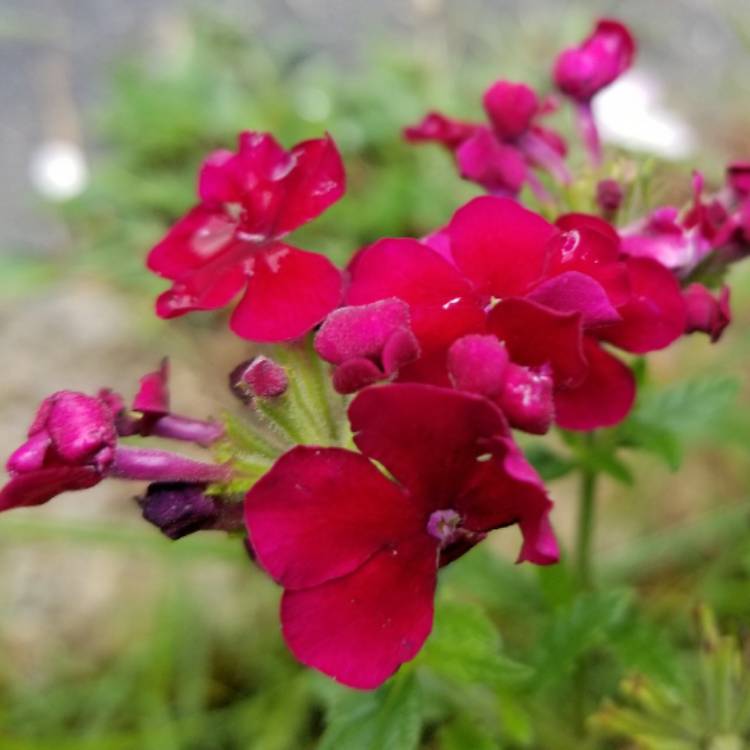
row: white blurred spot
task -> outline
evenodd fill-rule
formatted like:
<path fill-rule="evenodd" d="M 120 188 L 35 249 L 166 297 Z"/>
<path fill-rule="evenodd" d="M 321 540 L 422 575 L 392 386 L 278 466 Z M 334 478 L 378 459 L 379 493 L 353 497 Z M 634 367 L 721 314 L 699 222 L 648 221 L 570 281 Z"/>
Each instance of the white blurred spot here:
<path fill-rule="evenodd" d="M 667 159 L 680 159 L 690 156 L 695 151 L 695 138 L 689 126 L 677 114 L 666 109 L 661 101 L 661 88 L 654 77 L 642 71 L 633 71 L 626 74 L 596 97 L 593 102 L 594 115 L 603 140 L 627 148 L 648 152 Z"/>
<path fill-rule="evenodd" d="M 82 192 L 88 182 L 88 170 L 83 152 L 77 144 L 60 140 L 58 141 L 48 141 L 41 144 L 32 155 L 29 167 L 29 177 L 35 189 L 45 198 L 55 201 L 63 201 L 73 198 Z"/>

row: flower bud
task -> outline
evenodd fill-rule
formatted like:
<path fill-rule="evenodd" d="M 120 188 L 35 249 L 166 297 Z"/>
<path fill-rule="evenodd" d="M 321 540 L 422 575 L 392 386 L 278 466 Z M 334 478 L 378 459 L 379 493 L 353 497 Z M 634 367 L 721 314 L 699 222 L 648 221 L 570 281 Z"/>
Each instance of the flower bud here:
<path fill-rule="evenodd" d="M 229 375 L 229 385 L 232 393 L 245 403 L 250 403 L 254 397 L 265 398 L 276 398 L 284 394 L 288 387 L 288 377 L 284 368 L 270 358 L 261 355 L 240 363 Z"/>

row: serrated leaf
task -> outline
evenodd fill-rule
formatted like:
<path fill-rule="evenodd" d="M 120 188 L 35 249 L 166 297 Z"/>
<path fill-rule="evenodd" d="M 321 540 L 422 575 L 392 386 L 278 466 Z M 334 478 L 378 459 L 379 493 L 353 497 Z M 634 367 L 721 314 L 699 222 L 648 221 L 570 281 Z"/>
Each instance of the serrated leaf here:
<path fill-rule="evenodd" d="M 629 610 L 631 599 L 630 593 L 622 590 L 603 592 L 590 592 L 579 596 L 568 605 L 555 610 L 545 632 L 538 639 L 539 647 L 536 652 L 535 665 L 536 669 L 535 684 L 558 682 L 569 677 L 576 665 L 580 656 L 606 642 L 609 635 L 618 627 Z"/>
<path fill-rule="evenodd" d="M 318 746 L 319 750 L 415 750 L 419 746 L 422 724 L 421 697 L 413 675 L 401 673 L 377 691 L 369 692 L 346 691 L 341 693 L 333 700 L 328 713 L 326 729 Z"/>
<path fill-rule="evenodd" d="M 476 683 L 499 686 L 519 684 L 529 678 L 531 671 L 528 667 L 501 654 L 501 639 L 496 627 L 477 604 L 462 602 L 443 602 L 437 608 L 433 633 L 419 658 L 419 664 L 427 667 L 440 676 L 453 681 L 467 684 Z"/>

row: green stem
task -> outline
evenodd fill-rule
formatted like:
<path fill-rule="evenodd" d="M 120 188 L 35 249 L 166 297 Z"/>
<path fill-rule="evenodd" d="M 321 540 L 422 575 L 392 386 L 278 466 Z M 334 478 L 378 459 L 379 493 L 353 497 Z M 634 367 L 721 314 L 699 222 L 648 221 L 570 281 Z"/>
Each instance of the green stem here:
<path fill-rule="evenodd" d="M 575 566 L 580 588 L 585 590 L 593 587 L 593 575 L 591 563 L 591 557 L 595 524 L 596 502 L 597 472 L 588 462 L 581 467 L 578 516 L 578 523 L 575 547 Z M 588 445 L 592 447 L 594 440 L 594 433 L 589 433 L 586 437 Z"/>

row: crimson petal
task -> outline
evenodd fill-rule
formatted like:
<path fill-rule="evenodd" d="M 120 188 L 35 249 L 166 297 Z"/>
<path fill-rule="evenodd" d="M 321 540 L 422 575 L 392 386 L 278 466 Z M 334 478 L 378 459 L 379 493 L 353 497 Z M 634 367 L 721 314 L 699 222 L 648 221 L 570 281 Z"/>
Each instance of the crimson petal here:
<path fill-rule="evenodd" d="M 615 425 L 626 417 L 634 403 L 636 389 L 634 376 L 629 368 L 597 344 L 595 340 L 585 337 L 584 348 L 589 367 L 588 374 L 583 382 L 573 389 L 559 389 L 555 394 L 556 422 L 565 429 L 586 431 Z"/>
<path fill-rule="evenodd" d="M 391 676 L 403 663 L 412 659 L 418 653 L 433 627 L 433 603 L 437 572 L 437 541 L 425 533 L 410 541 L 380 552 L 354 572 L 311 589 L 285 592 L 281 605 L 282 630 L 288 646 L 299 661 L 321 671 L 348 686 L 360 689 L 374 689 Z"/>
<path fill-rule="evenodd" d="M 453 257 L 457 265 L 475 284 L 480 292 L 502 298 L 523 293 L 529 285 L 539 278 L 543 269 L 547 242 L 559 232 L 555 227 L 540 216 L 524 208 L 510 199 L 488 196 L 483 196 L 472 200 L 455 213 L 447 229 L 450 238 Z"/>
<path fill-rule="evenodd" d="M 290 589 L 311 587 L 350 573 L 383 548 L 392 546 L 421 530 L 420 517 L 401 489 L 379 472 L 371 462 L 359 454 L 341 449 L 298 446 L 282 456 L 274 465 L 250 490 L 245 499 L 245 521 L 259 562 L 277 582 Z"/>
<path fill-rule="evenodd" d="M 428 385 L 399 383 L 383 387 L 373 387 L 360 392 L 349 408 L 349 416 L 355 443 L 364 454 L 382 463 L 409 491 L 425 512 L 451 507 L 465 478 L 473 471 L 478 456 L 486 452 L 483 442 L 490 438 L 508 434 L 507 424 L 501 412 L 486 399 L 475 395 Z"/>
<path fill-rule="evenodd" d="M 230 326 L 237 335 L 250 340 L 268 342 L 291 340 L 303 335 L 319 322 L 340 303 L 342 292 L 342 277 L 337 268 L 324 256 L 279 243 L 275 243 L 265 247 L 255 255 L 246 293 L 240 301 L 231 318 Z"/>

